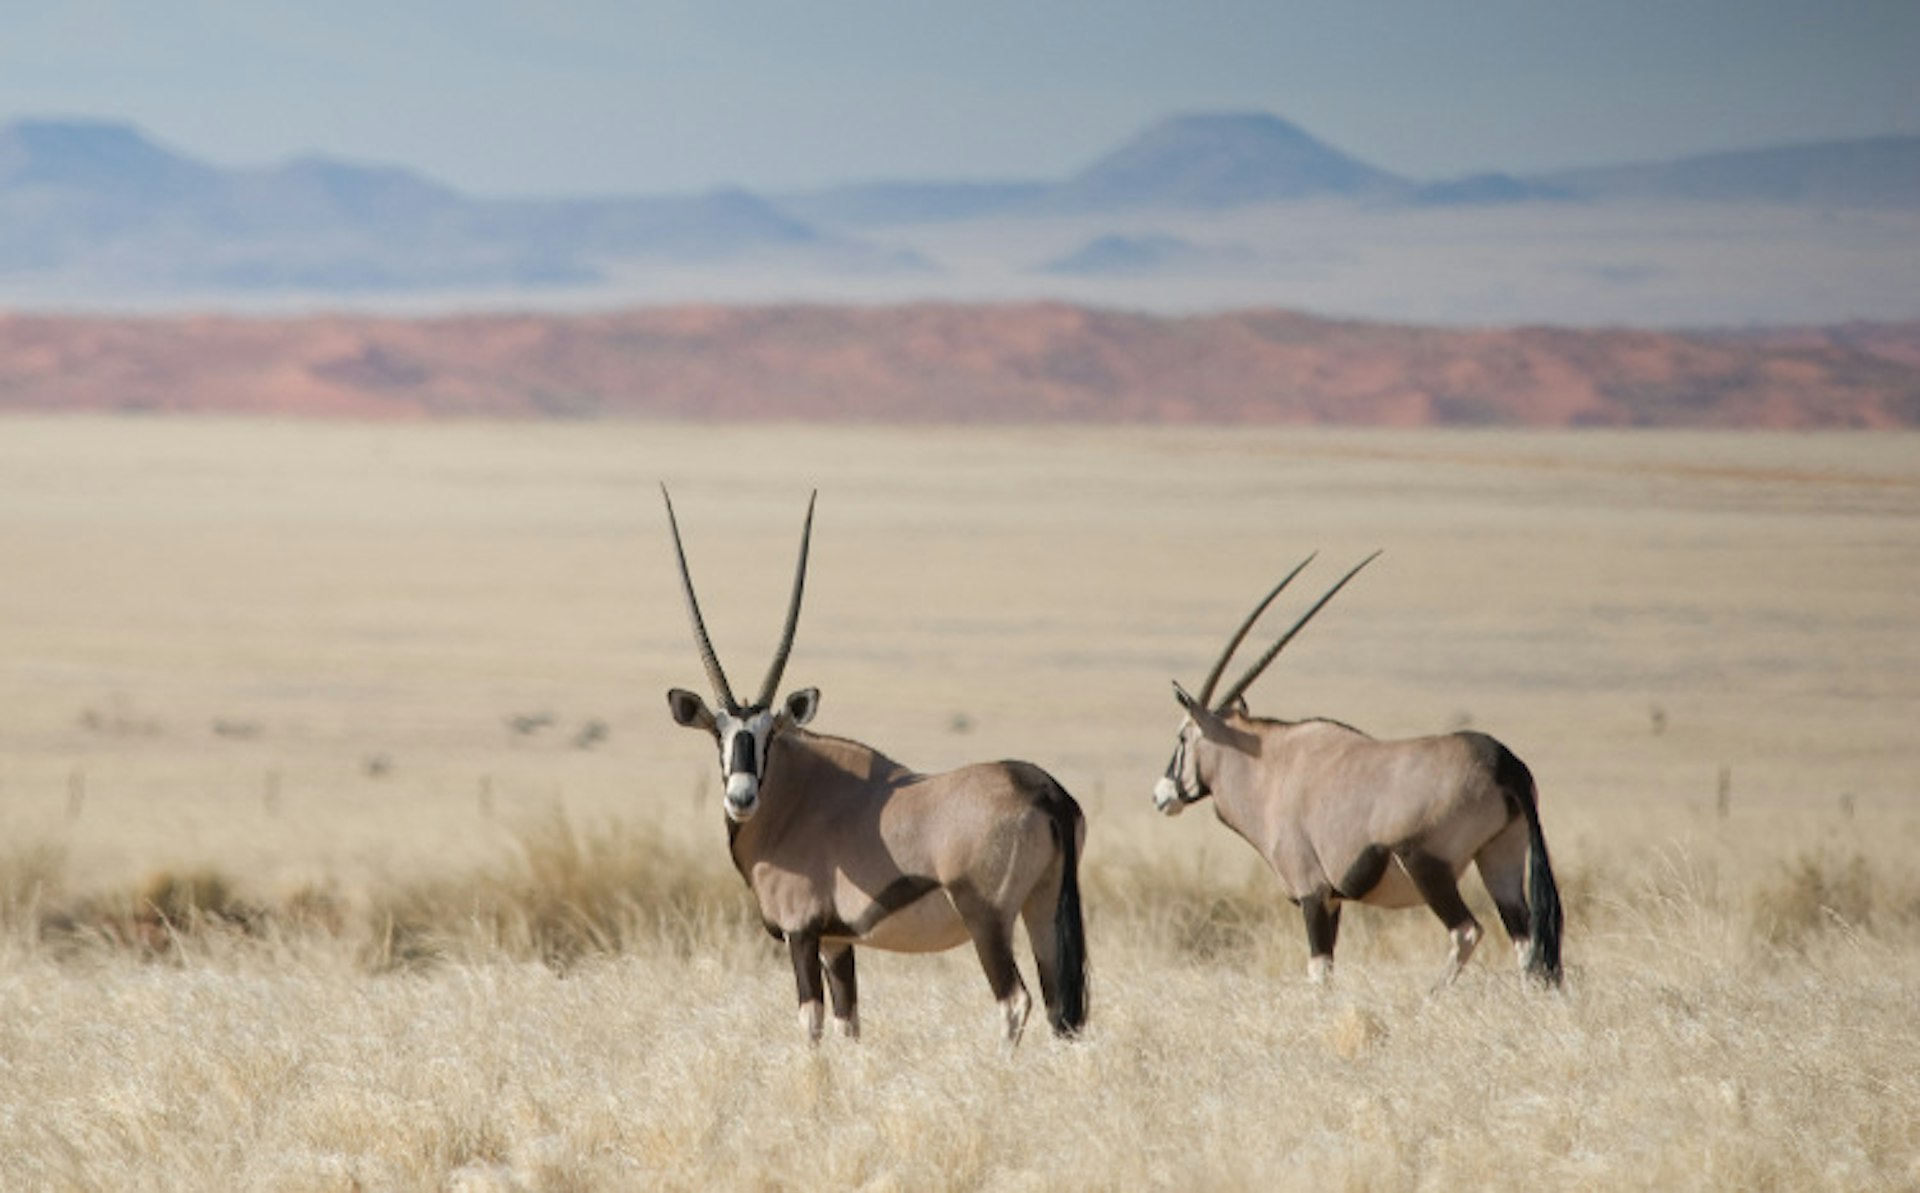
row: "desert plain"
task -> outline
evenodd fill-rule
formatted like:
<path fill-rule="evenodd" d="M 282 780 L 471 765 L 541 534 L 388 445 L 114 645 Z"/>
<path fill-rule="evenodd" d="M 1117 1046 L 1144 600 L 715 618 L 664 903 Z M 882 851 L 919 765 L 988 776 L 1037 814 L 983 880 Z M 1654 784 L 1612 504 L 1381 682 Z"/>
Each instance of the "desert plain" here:
<path fill-rule="evenodd" d="M 423 424 L 25 416 L 0 421 L 0 1187 L 11 1189 L 1503 1189 L 1902 1189 L 1920 1182 L 1920 441 L 1910 434 L 929 428 L 461 421 Z M 791 971 L 730 868 L 710 746 L 668 720 L 664 689 L 699 684 L 658 491 L 671 485 L 713 638 L 737 687 L 754 687 L 776 639 L 808 492 L 820 490 L 811 572 L 787 685 L 821 688 L 820 730 L 866 739 L 921 770 L 1012 756 L 1047 766 L 1085 807 L 1093 1020 L 1071 1043 L 1034 1028 L 1010 1056 L 973 957 L 861 955 L 863 1040 L 809 1047 L 794 1023 Z M 1196 683 L 1252 601 L 1303 555 L 1322 554 L 1264 625 L 1275 634 L 1339 568 L 1385 549 L 1252 689 L 1256 713 L 1339 718 L 1385 738 L 1474 727 L 1497 735 L 1531 764 L 1567 912 L 1565 986 L 1549 993 L 1521 980 L 1474 876 L 1463 882 L 1490 935 L 1459 982 L 1434 994 L 1446 936 L 1428 913 L 1348 910 L 1332 988 L 1309 987 L 1299 918 L 1259 859 L 1202 807 L 1169 821 L 1150 807 L 1179 720 L 1168 682 Z"/>

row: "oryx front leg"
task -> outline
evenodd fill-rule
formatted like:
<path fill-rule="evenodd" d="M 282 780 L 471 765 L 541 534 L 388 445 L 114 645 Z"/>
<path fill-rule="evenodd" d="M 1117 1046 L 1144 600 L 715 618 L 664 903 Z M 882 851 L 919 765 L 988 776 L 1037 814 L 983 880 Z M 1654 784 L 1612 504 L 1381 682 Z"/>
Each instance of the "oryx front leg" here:
<path fill-rule="evenodd" d="M 1339 927 L 1341 906 L 1336 896 L 1324 891 L 1315 893 L 1301 899 L 1299 904 L 1304 915 L 1310 955 L 1308 966 L 1308 978 L 1314 986 L 1323 986 L 1331 981 L 1334 949 Z"/>
<path fill-rule="evenodd" d="M 1451 942 L 1447 966 L 1435 987 L 1436 991 L 1452 983 L 1470 958 L 1481 935 L 1481 928 L 1460 895 L 1453 867 L 1442 858 L 1429 854 L 1411 853 L 1399 858 L 1425 901 L 1449 931 Z"/>
<path fill-rule="evenodd" d="M 833 1017 L 841 1035 L 848 1039 L 858 1039 L 860 1033 L 857 1006 L 857 991 L 854 947 L 850 944 L 838 944 L 823 947 L 828 988 L 832 1004 Z"/>
<path fill-rule="evenodd" d="M 790 933 L 787 937 L 795 974 L 799 1005 L 799 1021 L 811 1041 L 817 1043 L 822 1036 L 824 1025 L 824 1008 L 821 959 L 819 937 L 813 933 Z"/>

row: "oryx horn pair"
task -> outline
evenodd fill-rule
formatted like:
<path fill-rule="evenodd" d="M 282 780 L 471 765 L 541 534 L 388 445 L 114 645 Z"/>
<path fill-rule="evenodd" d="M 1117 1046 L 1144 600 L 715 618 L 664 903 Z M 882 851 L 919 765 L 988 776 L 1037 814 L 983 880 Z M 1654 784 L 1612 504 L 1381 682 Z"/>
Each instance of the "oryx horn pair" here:
<path fill-rule="evenodd" d="M 742 706 L 735 698 L 706 629 L 691 578 L 670 496 L 663 483 L 662 491 L 670 521 L 683 591 L 697 647 L 716 695 L 728 713 L 738 715 L 747 707 L 768 708 L 774 699 L 790 653 L 800 613 L 807 569 L 811 529 L 817 490 L 810 497 L 787 616 L 778 646 L 757 698 L 750 706 Z"/>
<path fill-rule="evenodd" d="M 1198 696 L 1192 699 L 1194 704 L 1217 713 L 1224 711 L 1245 693 L 1283 649 L 1332 598 L 1364 568 L 1382 553 L 1378 549 L 1356 565 L 1315 602 L 1217 701 L 1211 703 L 1214 689 L 1233 654 L 1261 616 L 1282 591 L 1317 557 L 1317 552 L 1308 556 L 1292 569 L 1254 608 L 1230 638 L 1223 652 L 1205 678 Z"/>

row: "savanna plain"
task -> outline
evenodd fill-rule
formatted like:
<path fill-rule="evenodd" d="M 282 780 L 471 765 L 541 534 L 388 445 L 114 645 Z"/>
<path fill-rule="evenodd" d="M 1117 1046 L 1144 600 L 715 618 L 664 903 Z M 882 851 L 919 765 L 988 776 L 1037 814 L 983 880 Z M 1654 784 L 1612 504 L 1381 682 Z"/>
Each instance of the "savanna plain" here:
<path fill-rule="evenodd" d="M 1920 447 L 1912 436 L 1447 433 L 315 423 L 22 418 L 0 423 L 0 1189 L 59 1189 L 1896 1189 L 1920 1187 Z M 669 721 L 664 689 L 700 686 L 657 486 L 671 485 L 714 640 L 738 687 L 754 688 L 777 639 L 808 491 L 820 490 L 805 608 L 785 683 L 822 689 L 817 729 L 864 739 L 924 771 L 1010 756 L 1047 766 L 1085 807 L 1092 1023 L 1070 1043 L 1036 1025 L 1010 1054 L 973 955 L 861 955 L 863 1039 L 809 1046 L 796 1025 L 791 971 L 730 866 L 710 745 Z M 1288 566 L 1322 552 L 1257 635 L 1277 633 L 1341 568 L 1379 546 L 1386 554 L 1333 602 L 1251 691 L 1256 713 L 1339 718 L 1383 737 L 1482 728 L 1529 761 L 1566 907 L 1566 983 L 1552 992 L 1522 981 L 1474 875 L 1462 883 L 1490 934 L 1458 983 L 1435 993 L 1446 935 L 1429 913 L 1348 909 L 1332 986 L 1309 987 L 1301 923 L 1258 858 L 1202 807 L 1168 821 L 1149 802 L 1180 720 L 1167 681 L 1196 684 L 1242 614 Z"/>

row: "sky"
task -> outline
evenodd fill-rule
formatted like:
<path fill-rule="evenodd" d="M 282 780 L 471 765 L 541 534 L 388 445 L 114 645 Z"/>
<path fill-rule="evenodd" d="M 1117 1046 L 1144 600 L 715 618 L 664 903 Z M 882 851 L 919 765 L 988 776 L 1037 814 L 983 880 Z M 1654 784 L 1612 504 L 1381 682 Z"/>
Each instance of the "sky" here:
<path fill-rule="evenodd" d="M 881 178 L 1048 179 L 1064 177 L 1167 114 L 1218 111 L 1269 111 L 1378 166 L 1418 178 L 1615 163 L 1794 141 L 1920 132 L 1920 0 L 1351 0 L 1108 0 L 1104 3 L 988 0 L 938 4 L 906 0 L 135 0 L 0 0 L 0 118 L 79 116 L 130 121 L 167 147 L 224 166 L 263 166 L 304 154 L 406 166 L 475 194 L 496 197 L 697 191 L 730 184 L 767 192 Z"/>

